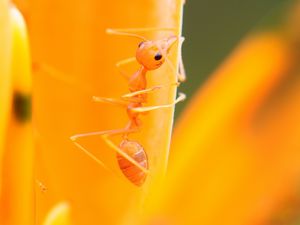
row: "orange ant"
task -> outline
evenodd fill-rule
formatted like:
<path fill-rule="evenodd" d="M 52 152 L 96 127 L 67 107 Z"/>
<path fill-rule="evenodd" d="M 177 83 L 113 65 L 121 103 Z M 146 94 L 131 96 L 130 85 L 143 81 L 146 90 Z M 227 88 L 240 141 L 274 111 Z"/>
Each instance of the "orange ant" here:
<path fill-rule="evenodd" d="M 149 88 L 147 88 L 147 83 L 146 74 L 148 71 L 155 70 L 162 66 L 164 62 L 168 63 L 174 72 L 175 68 L 170 62 L 167 57 L 172 46 L 178 41 L 182 44 L 183 38 L 179 39 L 176 35 L 171 35 L 167 38 L 159 40 L 149 40 L 139 35 L 131 33 L 129 32 L 134 32 L 156 30 L 175 30 L 170 28 L 164 28 L 160 29 L 156 28 L 138 28 L 136 29 L 107 29 L 107 33 L 117 35 L 129 36 L 138 38 L 142 40 L 139 44 L 136 53 L 136 57 L 124 60 L 115 65 L 119 68 L 123 65 L 135 60 L 140 64 L 140 68 L 132 75 L 128 78 L 129 89 L 130 93 L 121 96 L 122 100 L 93 96 L 94 101 L 114 104 L 126 108 L 129 119 L 128 123 L 123 129 L 119 129 L 96 132 L 92 132 L 74 135 L 70 138 L 78 148 L 79 148 L 103 166 L 105 165 L 81 145 L 77 141 L 78 138 L 97 135 L 101 136 L 108 146 L 109 146 L 117 152 L 117 158 L 119 166 L 123 174 L 135 185 L 140 186 L 145 182 L 148 172 L 149 167 L 146 153 L 142 145 L 135 141 L 128 138 L 129 134 L 139 132 L 141 127 L 140 115 L 153 110 L 172 107 L 179 102 L 185 100 L 185 95 L 180 93 L 178 98 L 172 103 L 164 105 L 152 106 L 144 106 L 147 100 L 147 94 L 161 88 L 167 85 L 160 85 Z M 118 147 L 108 138 L 115 135 L 122 135 L 122 140 Z M 182 61 L 179 65 L 181 74 L 177 74 L 179 81 L 183 81 L 185 78 Z M 178 85 L 178 82 L 167 86 Z M 120 73 L 124 74 L 120 69 Z"/>

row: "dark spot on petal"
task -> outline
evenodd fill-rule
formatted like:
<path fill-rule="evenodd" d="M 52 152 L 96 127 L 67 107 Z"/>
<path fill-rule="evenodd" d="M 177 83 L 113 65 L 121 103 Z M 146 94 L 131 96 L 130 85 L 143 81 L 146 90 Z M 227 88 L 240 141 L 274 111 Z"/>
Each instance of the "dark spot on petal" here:
<path fill-rule="evenodd" d="M 15 92 L 13 98 L 13 112 L 16 119 L 20 122 L 25 122 L 30 120 L 31 118 L 31 97 L 30 95 L 26 95 L 19 92 Z"/>
<path fill-rule="evenodd" d="M 154 59 L 158 61 L 159 60 L 162 58 L 162 54 L 161 53 L 157 53 L 154 58 Z"/>

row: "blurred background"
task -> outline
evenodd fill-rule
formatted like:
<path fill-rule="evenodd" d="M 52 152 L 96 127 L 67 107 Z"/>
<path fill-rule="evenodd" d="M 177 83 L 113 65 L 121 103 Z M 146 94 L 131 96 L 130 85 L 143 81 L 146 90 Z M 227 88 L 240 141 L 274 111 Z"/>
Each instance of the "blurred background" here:
<path fill-rule="evenodd" d="M 180 90 L 188 94 L 186 101 L 176 106 L 176 114 L 177 122 L 171 150 L 171 158 L 181 157 L 188 169 L 182 167 L 175 161 L 176 176 L 183 176 L 187 174 L 194 178 L 193 181 L 185 180 L 182 185 L 193 188 L 180 188 L 186 192 L 176 201 L 188 203 L 199 200 L 190 209 L 198 207 L 197 218 L 204 224 L 239 224 L 300 225 L 299 162 L 300 137 L 299 132 L 299 109 L 297 105 L 299 94 L 299 48 L 300 10 L 296 13 L 288 0 L 257 0 L 249 1 L 227 0 L 211 0 L 191 1 L 187 0 L 184 13 L 183 34 L 186 38 L 183 48 L 183 58 L 187 74 L 187 81 L 180 86 Z M 277 34 L 287 45 L 292 54 L 285 59 L 285 52 L 278 46 L 271 47 L 272 39 L 251 45 L 249 39 L 257 34 L 262 35 L 269 30 Z M 253 219 L 241 222 L 240 218 L 251 214 L 247 209 L 252 208 Z M 286 62 L 291 63 L 286 71 L 279 69 L 286 66 Z M 179 153 L 190 149 L 194 149 L 192 153 Z M 176 215 L 182 213 L 173 209 L 172 213 Z M 282 57 L 277 58 L 277 49 Z M 214 202 L 217 195 L 220 200 Z M 253 46 L 258 49 L 250 51 Z M 289 34 L 291 28 L 295 30 Z M 265 76 L 265 80 L 258 80 Z M 188 202 L 189 197 L 194 200 Z M 216 219 L 216 214 L 220 219 Z"/>
<path fill-rule="evenodd" d="M 183 34 L 186 38 L 183 48 L 183 57 L 188 78 L 186 82 L 179 88 L 190 97 L 186 101 L 176 106 L 176 117 L 178 117 L 197 89 L 206 79 L 220 64 L 246 34 L 254 29 L 266 20 L 270 19 L 270 14 L 276 14 L 277 9 L 281 9 L 281 6 L 286 4 L 291 1 L 285 0 L 253 0 L 249 1 L 231 0 L 187 0 L 184 11 Z"/>

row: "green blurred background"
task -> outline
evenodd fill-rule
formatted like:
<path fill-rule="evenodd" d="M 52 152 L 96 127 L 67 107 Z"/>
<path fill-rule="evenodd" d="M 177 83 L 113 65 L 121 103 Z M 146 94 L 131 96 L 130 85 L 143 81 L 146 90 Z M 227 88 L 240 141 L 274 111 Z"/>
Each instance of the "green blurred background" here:
<path fill-rule="evenodd" d="M 184 12 L 183 30 L 183 34 L 186 38 L 183 48 L 183 58 L 188 78 L 186 82 L 180 86 L 180 90 L 188 95 L 188 100 L 176 106 L 176 117 L 178 117 L 195 92 L 207 78 L 219 65 L 246 34 L 253 29 L 272 13 L 275 9 L 283 3 L 287 2 L 287 0 L 252 0 L 248 1 L 238 0 L 186 0 Z"/>

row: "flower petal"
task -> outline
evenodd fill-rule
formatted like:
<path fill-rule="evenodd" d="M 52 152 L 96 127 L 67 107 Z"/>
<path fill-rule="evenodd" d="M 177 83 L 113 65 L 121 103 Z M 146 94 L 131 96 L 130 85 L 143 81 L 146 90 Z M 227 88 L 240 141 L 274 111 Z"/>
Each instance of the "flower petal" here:
<path fill-rule="evenodd" d="M 43 224 L 44 225 L 70 225 L 72 224 L 70 220 L 70 205 L 66 202 L 62 202 L 54 206 L 48 214 Z"/>
<path fill-rule="evenodd" d="M 10 63 L 11 57 L 11 29 L 9 19 L 9 2 L 6 0 L 0 0 L 0 41 L 1 45 L 0 50 L 0 98 L 1 105 L 0 116 L 0 174 L 2 174 L 2 166 L 4 146 L 5 134 L 7 126 L 10 108 L 11 96 L 12 96 L 11 83 Z M 2 178 L 0 175 L 0 195 L 1 193 L 1 188 Z"/>
<path fill-rule="evenodd" d="M 38 65 L 44 65 L 49 71 L 41 70 L 36 73 L 34 81 L 34 118 L 38 135 L 37 177 L 47 186 L 47 193 L 38 195 L 37 200 L 38 213 L 37 217 L 39 223 L 48 211 L 50 206 L 61 199 L 68 199 L 74 211 L 74 220 L 79 224 L 116 224 L 125 219 L 130 208 L 134 213 L 141 205 L 148 186 L 154 184 L 163 177 L 166 169 L 173 117 L 174 108 L 162 109 L 148 113 L 142 118 L 143 126 L 140 133 L 129 137 L 141 144 L 144 148 L 148 156 L 150 174 L 142 188 L 137 188 L 123 176 L 117 163 L 115 151 L 109 148 L 103 141 L 101 137 L 88 137 L 77 140 L 98 158 L 102 160 L 109 171 L 97 164 L 75 146 L 69 138 L 74 134 L 123 128 L 128 122 L 125 110 L 106 104 L 92 102 L 92 96 L 118 98 L 128 92 L 128 81 L 124 80 L 115 67 L 116 62 L 125 58 L 134 56 L 140 40 L 130 37 L 106 35 L 105 30 L 109 28 L 160 27 L 171 28 L 175 31 L 155 31 L 139 33 L 150 39 L 159 39 L 180 34 L 181 22 L 182 2 L 178 0 L 174 1 L 165 0 L 104 1 L 50 1 L 30 0 L 27 15 L 31 39 L 34 62 Z M 160 105 L 173 102 L 176 94 L 176 75 L 166 64 L 155 72 L 147 73 L 148 88 L 157 85 L 170 85 L 165 88 L 149 94 L 147 105 Z M 170 54 L 171 62 L 176 66 L 178 55 L 178 44 L 172 47 Z M 132 74 L 138 69 L 137 62 L 123 68 L 127 73 Z M 120 138 L 116 136 L 115 143 L 120 143 Z"/>
<path fill-rule="evenodd" d="M 13 5 L 10 9 L 10 16 L 12 23 L 12 31 L 13 35 L 12 44 L 12 65 L 11 70 L 12 78 L 13 100 L 11 103 L 11 115 L 8 126 L 6 137 L 6 141 L 4 154 L 3 171 L 3 178 L 2 183 L 3 187 L 2 205 L 2 224 L 34 224 L 34 217 L 33 166 L 34 153 L 31 117 L 31 64 L 26 27 L 21 14 Z"/>

